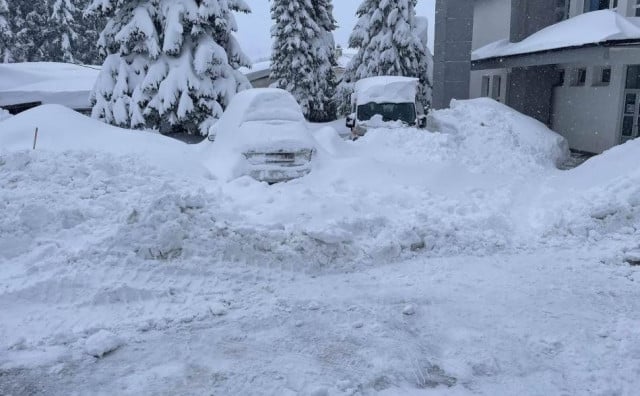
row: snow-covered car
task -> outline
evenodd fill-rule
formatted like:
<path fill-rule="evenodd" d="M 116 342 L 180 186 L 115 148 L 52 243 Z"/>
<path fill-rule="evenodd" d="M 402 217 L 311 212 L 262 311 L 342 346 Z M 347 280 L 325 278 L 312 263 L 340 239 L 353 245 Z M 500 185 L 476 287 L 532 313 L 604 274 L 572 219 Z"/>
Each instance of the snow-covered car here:
<path fill-rule="evenodd" d="M 411 126 L 426 128 L 426 117 L 423 110 L 418 106 L 416 98 L 418 86 L 418 79 L 409 77 L 385 76 L 379 76 L 362 79 L 356 82 L 354 92 L 351 97 L 352 109 L 353 113 L 347 117 L 346 125 L 351 131 L 354 138 L 364 135 L 369 128 L 385 127 L 389 128 Z"/>
<path fill-rule="evenodd" d="M 281 89 L 271 88 L 257 88 L 240 92 L 234 97 L 218 122 L 210 128 L 208 139 L 211 145 L 209 154 L 214 168 L 225 173 L 223 177 L 230 179 L 247 175 L 257 180 L 272 183 L 287 181 L 307 175 L 311 169 L 311 163 L 316 151 L 316 143 L 309 130 L 299 105 L 291 94 Z"/>

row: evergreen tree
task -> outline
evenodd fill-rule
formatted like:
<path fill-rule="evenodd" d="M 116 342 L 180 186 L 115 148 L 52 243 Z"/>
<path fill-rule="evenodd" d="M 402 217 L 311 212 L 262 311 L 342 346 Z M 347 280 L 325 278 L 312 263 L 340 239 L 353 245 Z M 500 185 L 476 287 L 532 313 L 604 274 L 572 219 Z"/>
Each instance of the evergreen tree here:
<path fill-rule="evenodd" d="M 99 39 L 100 33 L 104 28 L 106 24 L 105 18 L 101 18 L 94 14 L 89 14 L 84 12 L 92 1 L 90 0 L 77 0 L 76 7 L 77 11 L 74 16 L 76 23 L 76 28 L 77 37 L 73 45 L 73 53 L 74 57 L 78 63 L 93 65 L 101 65 L 105 58 L 101 55 L 97 44 Z"/>
<path fill-rule="evenodd" d="M 12 53 L 15 62 L 50 61 L 47 51 L 51 48 L 49 44 L 50 40 L 48 36 L 49 30 L 49 15 L 51 14 L 48 0 L 41 1 L 27 0 L 13 0 L 9 3 L 14 31 L 14 39 Z"/>
<path fill-rule="evenodd" d="M 207 134 L 209 128 L 219 117 L 235 93 L 251 85 L 237 68 L 250 65 L 249 60 L 243 53 L 232 33 L 237 27 L 233 12 L 251 12 L 243 0 L 94 0 L 88 11 L 110 19 L 100 36 L 99 45 L 107 56 L 92 95 L 93 116 L 109 123 L 132 128 L 152 128 L 165 132 L 178 129 L 193 133 Z"/>
<path fill-rule="evenodd" d="M 334 68 L 337 66 L 335 44 L 332 33 L 337 27 L 337 23 L 333 16 L 333 6 L 331 0 L 314 0 L 312 2 L 314 9 L 314 19 L 321 30 L 321 35 L 315 47 L 317 52 L 316 56 L 318 66 L 316 83 L 317 83 L 316 93 L 318 99 L 322 105 L 321 109 L 315 110 L 309 117 L 312 121 L 323 122 L 335 120 L 337 116 L 337 107 L 335 101 L 336 86 L 337 82 Z"/>
<path fill-rule="evenodd" d="M 50 19 L 49 28 L 54 31 L 54 35 L 53 39 L 49 44 L 52 48 L 51 53 L 48 55 L 53 59 L 59 59 L 64 62 L 71 63 L 75 62 L 75 57 L 73 51 L 72 45 L 77 39 L 77 35 L 75 28 L 76 23 L 74 17 L 78 10 L 70 0 L 54 0 L 52 13 Z"/>
<path fill-rule="evenodd" d="M 9 14 L 9 8 L 6 0 L 0 0 L 0 63 L 6 63 L 10 61 L 12 57 L 11 54 L 11 45 L 13 41 L 13 36 L 9 22 L 10 19 Z"/>
<path fill-rule="evenodd" d="M 96 44 L 99 36 L 99 31 L 105 27 L 104 19 L 93 16 L 83 17 L 83 11 L 91 0 L 10 0 L 0 0 L 0 10 L 3 3 L 8 4 L 8 11 L 11 16 L 10 20 L 13 33 L 10 40 L 6 39 L 0 40 L 0 45 L 10 49 L 11 61 L 20 62 L 51 61 L 93 64 L 101 64 L 103 59 L 100 55 Z M 3 29 L 0 28 L 0 37 Z"/>
<path fill-rule="evenodd" d="M 336 27 L 332 14 L 332 3 L 327 0 L 314 1 L 308 0 L 274 0 L 271 7 L 271 15 L 275 23 L 270 34 L 274 39 L 271 69 L 271 79 L 275 81 L 276 86 L 290 92 L 300 104 L 306 117 L 312 121 L 323 121 L 335 119 L 335 108 L 332 102 L 335 90 L 335 75 L 333 69 L 335 62 L 334 45 L 331 33 Z"/>
<path fill-rule="evenodd" d="M 416 0 L 364 0 L 357 11 L 358 21 L 350 37 L 349 42 L 350 47 L 359 49 L 347 68 L 337 94 L 341 103 L 340 112 L 345 113 L 350 112 L 350 94 L 356 81 L 367 77 L 388 75 L 414 77 L 419 78 L 421 83 L 419 99 L 424 105 L 428 104 L 428 88 L 431 84 L 428 80 L 426 47 L 416 34 L 415 9 Z"/>

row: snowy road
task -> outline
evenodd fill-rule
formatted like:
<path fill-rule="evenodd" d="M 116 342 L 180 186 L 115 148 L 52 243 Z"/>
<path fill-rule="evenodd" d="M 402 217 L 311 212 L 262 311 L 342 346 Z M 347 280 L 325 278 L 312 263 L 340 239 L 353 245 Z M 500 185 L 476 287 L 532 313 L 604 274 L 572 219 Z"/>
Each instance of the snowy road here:
<path fill-rule="evenodd" d="M 20 306 L 11 316 L 51 334 L 29 345 L 16 344 L 2 355 L 1 394 L 232 394 L 323 394 L 369 394 L 385 390 L 391 395 L 412 391 L 416 394 L 633 394 L 640 385 L 640 269 L 624 265 L 618 257 L 625 241 L 573 250 L 542 250 L 524 254 L 428 259 L 419 258 L 350 274 L 310 276 L 273 267 L 226 265 L 167 264 L 134 270 L 124 263 L 97 267 L 80 265 L 73 278 L 59 277 L 53 288 L 40 283 L 37 302 L 27 289 L 1 295 L 2 312 L 10 306 Z M 115 332 L 127 341 L 121 348 L 99 360 L 84 353 L 84 339 L 91 329 L 77 333 L 57 326 L 70 316 L 73 326 L 88 322 Z"/>
<path fill-rule="evenodd" d="M 326 128 L 315 131 L 321 152 L 310 176 L 273 187 L 244 177 L 228 182 L 211 178 L 197 160 L 200 149 L 154 135 L 115 130 L 60 108 L 46 106 L 1 122 L 0 140 L 0 395 L 206 394 L 341 395 L 451 394 L 456 395 L 635 395 L 640 386 L 640 268 L 624 261 L 640 255 L 640 169 L 636 166 L 640 142 L 630 142 L 566 172 L 555 168 L 563 153 L 557 134 L 496 104 L 472 100 L 435 115 L 439 131 L 428 133 L 414 130 L 374 131 L 355 142 L 346 142 Z M 39 150 L 29 152 L 35 122 L 42 126 Z M 67 126 L 48 126 L 55 117 Z M 84 134 L 93 129 L 96 139 Z"/>

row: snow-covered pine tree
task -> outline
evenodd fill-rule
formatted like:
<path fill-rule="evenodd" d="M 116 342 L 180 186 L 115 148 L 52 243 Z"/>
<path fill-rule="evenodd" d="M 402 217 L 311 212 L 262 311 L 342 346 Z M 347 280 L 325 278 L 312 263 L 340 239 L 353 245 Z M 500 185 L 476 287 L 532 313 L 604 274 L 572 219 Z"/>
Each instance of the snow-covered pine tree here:
<path fill-rule="evenodd" d="M 271 78 L 277 87 L 287 90 L 294 96 L 301 106 L 306 117 L 312 121 L 323 121 L 336 118 L 332 102 L 335 88 L 335 76 L 332 68 L 335 64 L 333 39 L 330 32 L 335 29 L 335 21 L 331 15 L 332 7 L 330 1 L 292 0 L 274 0 L 271 6 L 271 15 L 274 22 L 271 33 L 274 40 L 271 67 Z"/>
<path fill-rule="evenodd" d="M 244 0 L 94 0 L 88 10 L 109 19 L 98 43 L 107 56 L 92 95 L 93 116 L 113 124 L 135 128 L 152 128 L 165 132 L 178 129 L 191 133 L 207 133 L 209 128 L 219 117 L 235 93 L 251 85 L 238 69 L 251 64 L 232 34 L 237 28 L 233 12 L 251 12 Z"/>
<path fill-rule="evenodd" d="M 51 60 L 47 53 L 48 47 L 48 19 L 50 12 L 48 1 L 20 0 L 10 0 L 9 6 L 14 35 L 12 55 L 15 62 L 23 62 L 44 61 Z"/>
<path fill-rule="evenodd" d="M 0 63 L 8 63 L 11 59 L 11 45 L 13 41 L 13 36 L 10 24 L 9 23 L 10 18 L 9 15 L 9 8 L 6 0 L 0 0 Z"/>
<path fill-rule="evenodd" d="M 93 65 L 101 65 L 105 58 L 101 55 L 97 45 L 100 33 L 104 28 L 106 23 L 104 18 L 101 18 L 96 15 L 87 14 L 84 12 L 92 1 L 90 0 L 75 0 L 77 11 L 74 16 L 76 23 L 75 27 L 77 36 L 73 46 L 73 51 L 74 57 L 78 63 Z"/>
<path fill-rule="evenodd" d="M 415 32 L 415 10 L 416 0 L 364 0 L 357 10 L 358 21 L 349 39 L 349 46 L 358 49 L 357 53 L 348 65 L 337 93 L 338 100 L 341 102 L 340 113 L 348 113 L 350 109 L 350 94 L 356 81 L 367 77 L 387 75 L 415 77 L 419 78 L 421 83 L 421 94 L 419 99 L 426 105 L 426 87 L 430 85 L 427 74 L 427 66 L 423 64 L 426 58 L 425 52 L 426 48 Z"/>
<path fill-rule="evenodd" d="M 53 47 L 50 56 L 54 60 L 60 60 L 69 63 L 75 63 L 75 58 L 72 43 L 75 43 L 77 36 L 75 29 L 75 22 L 74 15 L 78 11 L 71 0 L 54 0 L 52 7 L 52 12 L 50 18 L 49 27 L 52 31 L 52 41 L 48 43 L 50 47 Z"/>
<path fill-rule="evenodd" d="M 316 82 L 318 84 L 316 91 L 317 97 L 321 104 L 321 108 L 313 109 L 309 117 L 311 121 L 324 122 L 335 120 L 337 116 L 337 107 L 334 99 L 336 91 L 337 82 L 334 68 L 337 64 L 336 57 L 335 43 L 332 32 L 337 28 L 337 23 L 333 16 L 333 9 L 332 0 L 314 0 L 312 2 L 314 9 L 314 19 L 321 30 L 321 34 L 317 44 L 315 45 L 318 68 L 317 72 L 318 78 Z"/>

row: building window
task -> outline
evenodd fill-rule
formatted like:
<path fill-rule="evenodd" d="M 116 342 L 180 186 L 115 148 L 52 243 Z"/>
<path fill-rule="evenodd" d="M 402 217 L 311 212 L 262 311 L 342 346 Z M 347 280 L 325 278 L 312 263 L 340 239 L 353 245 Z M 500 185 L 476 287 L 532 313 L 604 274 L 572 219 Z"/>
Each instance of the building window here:
<path fill-rule="evenodd" d="M 627 89 L 640 89 L 640 65 L 631 65 L 627 67 L 626 86 Z"/>
<path fill-rule="evenodd" d="M 571 86 L 584 86 L 586 82 L 586 68 L 578 68 L 573 70 L 571 78 Z"/>
<path fill-rule="evenodd" d="M 491 97 L 496 100 L 498 101 L 500 100 L 501 88 L 501 76 L 499 75 L 495 75 L 494 77 L 493 75 L 492 88 Z"/>
<path fill-rule="evenodd" d="M 593 80 L 593 86 L 605 86 L 610 84 L 611 80 L 612 72 L 611 67 L 607 66 L 603 66 L 601 67 L 597 67 L 594 69 Z"/>
<path fill-rule="evenodd" d="M 483 97 L 487 97 L 489 96 L 490 82 L 490 76 L 482 76 L 481 95 Z"/>
<path fill-rule="evenodd" d="M 584 5 L 584 13 L 588 12 L 606 9 L 616 9 L 618 5 L 618 0 L 585 0 Z"/>
<path fill-rule="evenodd" d="M 568 18 L 569 16 L 569 8 L 570 0 L 556 0 L 556 8 L 555 12 L 556 22 L 559 22 L 564 20 Z"/>
<path fill-rule="evenodd" d="M 606 67 L 601 69 L 600 78 L 600 82 L 604 85 L 608 85 L 611 81 L 611 75 L 612 71 L 610 67 Z"/>
<path fill-rule="evenodd" d="M 634 14 L 636 17 L 640 17 L 640 0 L 635 0 L 633 6 L 635 10 Z"/>
<path fill-rule="evenodd" d="M 565 82 L 565 77 L 566 73 L 564 69 L 562 69 L 558 71 L 556 79 L 553 86 L 556 87 L 560 87 L 564 86 Z"/>

